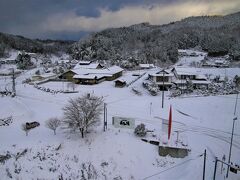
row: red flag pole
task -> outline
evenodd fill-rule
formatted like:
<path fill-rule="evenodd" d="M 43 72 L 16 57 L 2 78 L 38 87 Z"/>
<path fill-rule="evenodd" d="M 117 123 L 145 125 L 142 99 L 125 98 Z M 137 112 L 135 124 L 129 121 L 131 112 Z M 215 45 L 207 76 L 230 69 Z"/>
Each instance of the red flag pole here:
<path fill-rule="evenodd" d="M 172 121 L 172 108 L 170 104 L 169 118 L 168 129 L 168 141 L 170 138 L 171 133 Z"/>

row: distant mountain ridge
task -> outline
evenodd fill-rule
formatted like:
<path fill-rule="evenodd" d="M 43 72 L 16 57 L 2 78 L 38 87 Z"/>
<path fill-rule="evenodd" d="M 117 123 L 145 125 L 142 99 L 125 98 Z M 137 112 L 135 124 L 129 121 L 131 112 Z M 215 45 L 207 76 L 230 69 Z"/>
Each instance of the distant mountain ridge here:
<path fill-rule="evenodd" d="M 230 54 L 236 60 L 240 60 L 240 12 L 224 16 L 209 16 L 189 17 L 179 21 L 163 25 L 151 25 L 148 23 L 144 23 L 133 25 L 128 27 L 114 28 L 110 28 L 93 34 L 87 38 L 81 40 L 73 45 L 70 51 L 73 57 L 77 59 L 89 59 L 108 60 L 113 63 L 124 64 L 126 60 L 133 64 L 139 62 L 161 64 L 165 63 L 170 64 L 177 61 L 177 49 L 182 48 L 180 49 L 193 48 L 197 46 L 209 52 L 209 55 L 217 56 L 218 55 Z"/>
<path fill-rule="evenodd" d="M 168 64 L 172 64 L 176 62 L 178 58 L 178 49 L 185 49 L 197 47 L 209 52 L 209 55 L 217 56 L 218 55 L 230 54 L 234 60 L 239 61 L 240 59 L 240 12 L 224 16 L 209 16 L 189 17 L 177 22 L 172 22 L 168 24 L 160 25 L 152 25 L 148 23 L 143 23 L 134 25 L 127 27 L 115 28 L 111 28 L 98 32 L 92 34 L 78 42 L 70 41 L 29 39 L 24 37 L 2 33 L 0 33 L 0 57 L 4 56 L 7 49 L 25 50 L 25 51 L 45 54 L 61 52 L 66 52 L 71 54 L 73 58 L 77 59 L 94 60 L 100 60 L 125 67 L 130 67 L 140 63 L 153 63 L 157 65 Z"/>
<path fill-rule="evenodd" d="M 2 33 L 0 31 L 0 57 L 4 56 L 5 50 L 10 49 L 23 50 L 27 52 L 40 53 L 47 53 L 45 54 L 52 53 L 56 53 L 60 51 L 66 52 L 69 48 L 74 42 L 74 41 L 53 40 L 49 40 L 29 39 L 22 36 L 8 34 Z"/>

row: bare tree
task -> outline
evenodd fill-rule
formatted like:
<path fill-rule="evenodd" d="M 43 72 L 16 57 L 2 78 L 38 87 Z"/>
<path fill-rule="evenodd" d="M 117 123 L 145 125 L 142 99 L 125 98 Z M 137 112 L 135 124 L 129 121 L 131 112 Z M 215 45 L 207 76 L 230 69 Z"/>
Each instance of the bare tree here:
<path fill-rule="evenodd" d="M 54 131 L 54 135 L 56 135 L 56 130 L 60 125 L 60 121 L 56 116 L 55 118 L 51 118 L 47 120 L 45 126 L 46 124 L 46 127 Z"/>
<path fill-rule="evenodd" d="M 88 127 L 89 127 L 93 125 L 100 120 L 100 116 L 103 110 L 103 98 L 92 95 L 90 96 L 87 94 L 84 95 L 75 99 L 70 99 L 67 105 L 63 108 L 64 114 L 63 125 L 65 126 L 62 128 L 70 129 L 74 131 L 79 130 L 83 138 L 85 133 L 87 132 Z"/>
<path fill-rule="evenodd" d="M 30 130 L 29 128 L 28 130 L 26 123 L 23 123 L 22 126 L 22 130 L 25 131 L 26 135 L 27 137 Z"/>

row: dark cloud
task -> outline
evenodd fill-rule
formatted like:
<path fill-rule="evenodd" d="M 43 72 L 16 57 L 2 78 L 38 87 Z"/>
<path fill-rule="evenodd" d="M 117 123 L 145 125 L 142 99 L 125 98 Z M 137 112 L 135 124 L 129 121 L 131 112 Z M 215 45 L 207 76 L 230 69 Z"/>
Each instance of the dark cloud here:
<path fill-rule="evenodd" d="M 52 35 L 48 38 L 55 37 L 53 33 L 47 33 L 43 32 L 42 34 L 36 34 L 32 31 L 38 30 L 33 28 L 38 26 L 38 24 L 45 21 L 49 17 L 54 14 L 68 12 L 70 11 L 76 13 L 77 16 L 94 17 L 98 17 L 100 14 L 99 8 L 106 8 L 113 11 L 118 10 L 122 6 L 132 4 L 144 3 L 144 0 L 134 0 L 129 2 L 128 0 L 120 0 L 116 1 L 110 0 L 103 0 L 99 1 L 93 0 L 0 0 L 0 31 L 8 33 L 18 34 L 30 37 L 32 38 L 36 37 L 43 37 L 48 34 Z M 67 35 L 63 32 L 63 38 Z M 62 38 L 58 35 L 57 37 Z M 72 37 L 75 38 L 75 36 Z"/>
<path fill-rule="evenodd" d="M 121 10 L 127 7 L 133 7 L 131 8 L 142 6 L 149 11 L 153 11 L 156 5 L 166 6 L 171 7 L 171 5 L 176 6 L 177 3 L 196 2 L 208 4 L 214 1 L 228 2 L 228 0 L 181 0 L 0 0 L 0 31 L 8 33 L 17 34 L 32 38 L 77 39 L 86 34 L 86 29 L 90 31 L 95 29 L 91 29 L 93 23 L 97 22 L 107 24 L 105 26 L 95 30 L 103 28 L 111 27 L 111 22 L 107 23 L 105 21 L 107 17 L 101 18 L 103 12 L 112 12 L 108 15 L 116 15 L 116 18 L 126 17 L 118 14 L 114 14 L 114 12 L 126 12 Z M 56 24 L 60 23 L 67 28 L 61 27 L 60 32 L 53 28 L 48 28 L 48 24 L 50 27 L 52 23 Z M 85 27 L 81 29 L 81 23 L 76 27 L 73 28 L 73 24 L 78 22 L 78 17 L 86 18 L 82 21 Z M 61 18 L 70 22 L 60 22 L 48 21 L 51 19 L 61 21 Z M 139 17 L 128 17 L 132 18 L 130 24 L 135 22 L 133 18 L 136 18 L 136 23 L 139 22 Z M 75 18 L 71 23 L 71 17 Z M 41 26 L 46 22 L 47 22 L 45 26 Z M 232 8 L 227 10 L 231 12 Z M 239 1 L 237 0 L 229 0 L 230 1 Z M 98 19 L 103 19 L 99 22 Z M 124 24 L 123 20 L 120 21 Z M 116 25 L 116 22 L 112 23 Z M 125 24 L 129 26 L 129 23 Z M 69 17 L 68 19 L 64 17 Z"/>

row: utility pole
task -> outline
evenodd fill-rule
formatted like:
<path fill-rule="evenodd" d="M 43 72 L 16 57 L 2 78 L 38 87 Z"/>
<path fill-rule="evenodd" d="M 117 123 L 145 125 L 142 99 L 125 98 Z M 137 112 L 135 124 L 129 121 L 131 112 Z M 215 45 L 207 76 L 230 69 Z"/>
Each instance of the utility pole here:
<path fill-rule="evenodd" d="M 165 70 L 163 68 L 163 80 L 162 89 L 163 87 L 162 92 L 162 109 L 164 106 L 164 80 L 165 74 Z"/>
<path fill-rule="evenodd" d="M 205 148 L 204 155 L 204 159 L 203 172 L 203 180 L 205 180 L 205 174 L 206 160 L 206 150 Z"/>
<path fill-rule="evenodd" d="M 235 116 L 236 114 L 236 110 L 237 106 L 238 96 L 239 93 L 237 93 L 235 104 L 234 113 Z"/>
<path fill-rule="evenodd" d="M 223 163 L 226 159 L 225 155 L 223 155 L 222 160 L 223 161 L 221 167 L 221 175 L 223 171 Z"/>
<path fill-rule="evenodd" d="M 13 67 L 12 72 L 12 97 L 15 97 L 16 95 L 16 88 L 15 85 L 16 87 L 15 78 L 16 80 L 14 69 Z"/>
<path fill-rule="evenodd" d="M 107 106 L 105 102 L 104 104 L 104 133 L 106 131 L 107 127 L 107 107 L 105 106 Z"/>
<path fill-rule="evenodd" d="M 232 131 L 231 138 L 230 148 L 229 153 L 228 164 L 230 164 L 231 156 L 232 144 L 234 132 L 235 121 L 237 120 L 237 117 L 235 117 L 233 119 Z M 238 98 L 238 92 L 237 94 L 235 104 L 234 112 L 234 116 L 236 115 L 237 104 Z M 228 178 L 229 171 L 229 167 L 228 165 L 226 177 Z"/>
<path fill-rule="evenodd" d="M 231 158 L 232 145 L 234 132 L 235 120 L 236 122 L 237 118 L 236 116 L 234 119 L 233 117 L 233 121 L 232 132 L 231 137 L 230 148 L 229 153 L 228 164 L 230 164 Z M 228 165 L 226 177 L 228 178 L 229 171 L 229 167 Z"/>
<path fill-rule="evenodd" d="M 214 173 L 213 180 L 215 180 L 216 176 L 216 172 L 218 159 L 216 156 L 215 162 Z"/>

